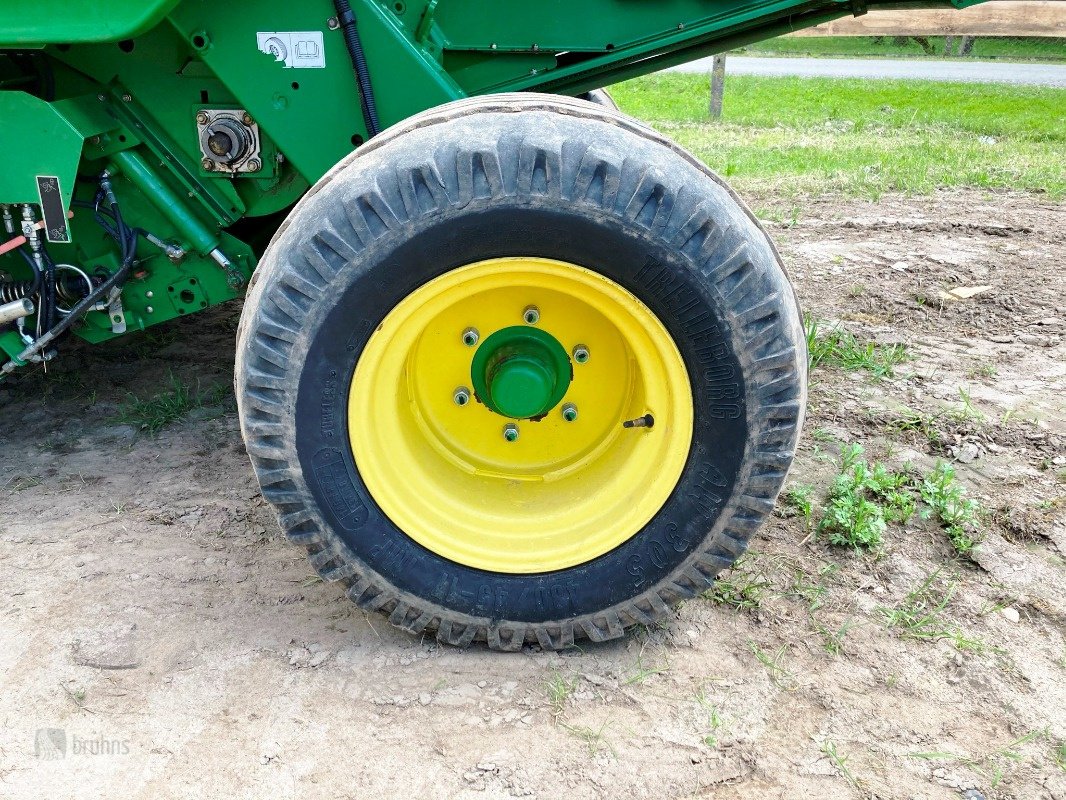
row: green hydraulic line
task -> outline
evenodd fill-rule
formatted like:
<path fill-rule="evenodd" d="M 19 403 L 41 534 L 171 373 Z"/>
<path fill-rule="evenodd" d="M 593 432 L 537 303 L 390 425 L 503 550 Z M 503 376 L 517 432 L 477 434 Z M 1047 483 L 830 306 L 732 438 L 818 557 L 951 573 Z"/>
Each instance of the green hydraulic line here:
<path fill-rule="evenodd" d="M 141 155 L 132 150 L 123 150 L 114 154 L 112 163 L 108 165 L 107 171 L 112 174 L 122 173 L 139 189 L 143 192 L 200 254 L 211 256 L 219 265 L 228 270 L 232 264 L 219 249 L 220 237 L 191 212 L 180 196 L 155 173 Z"/>

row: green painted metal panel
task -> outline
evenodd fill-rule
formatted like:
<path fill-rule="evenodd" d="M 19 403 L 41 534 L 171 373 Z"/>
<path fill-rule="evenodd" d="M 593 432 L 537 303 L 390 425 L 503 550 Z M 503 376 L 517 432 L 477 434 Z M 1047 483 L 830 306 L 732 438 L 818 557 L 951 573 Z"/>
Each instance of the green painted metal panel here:
<path fill-rule="evenodd" d="M 258 8 L 238 3 L 220 5 L 206 0 L 187 0 L 169 19 L 184 41 L 190 42 L 198 35 L 206 38 L 207 46 L 195 54 L 270 134 L 285 158 L 309 181 L 316 180 L 368 136 L 361 114 L 353 72 L 341 31 L 328 28 L 327 21 L 332 14 L 332 3 L 260 3 Z M 432 55 L 411 43 L 411 33 L 394 14 L 372 1 L 356 5 L 360 32 L 372 70 L 381 123 L 392 124 L 422 110 L 464 96 L 463 92 Z M 264 31 L 310 31 L 322 34 L 324 68 L 289 68 L 257 48 L 257 33 Z"/>
<path fill-rule="evenodd" d="M 1 0 L 0 5 L 0 47 L 34 47 L 60 42 L 71 44 L 75 43 L 109 41 L 132 38 L 158 24 L 180 0 L 58 0 L 35 0 L 31 2 L 16 0 Z"/>
<path fill-rule="evenodd" d="M 102 169 L 118 169 L 113 184 L 127 221 L 188 252 L 175 261 L 155 245 L 139 241 L 137 267 L 122 293 L 126 326 L 138 329 L 239 296 L 261 250 L 286 209 L 312 184 L 368 137 L 352 67 L 331 0 L 42 0 L 36 3 L 0 1 L 0 203 L 37 203 L 36 175 L 58 175 L 65 203 L 93 200 Z M 350 0 L 359 24 L 382 124 L 387 126 L 428 108 L 469 95 L 520 90 L 574 94 L 708 54 L 865 10 L 862 0 L 507 0 Z M 196 118 L 201 110 L 233 109 L 252 118 L 259 131 L 261 165 L 251 174 L 223 174 L 204 167 Z M 116 248 L 85 208 L 74 207 L 70 243 L 49 246 L 53 258 L 104 274 L 118 268 Z M 93 310 L 74 333 L 94 342 L 115 336 L 108 314 Z M 306 44 L 307 63 L 263 52 L 270 37 Z M 964 7 L 979 0 L 886 0 L 869 8 Z M 22 280 L 30 274 L 20 257 L 0 255 L 0 270 Z M 233 264 L 228 272 L 205 253 L 216 243 Z M 31 57 L 5 58 L 4 44 L 22 49 L 42 47 Z M 8 330 L 0 336 L 0 349 L 9 353 L 20 344 Z"/>
<path fill-rule="evenodd" d="M 699 29 L 721 27 L 754 20 L 765 20 L 786 10 L 814 4 L 783 0 L 658 0 L 654 2 L 626 2 L 622 0 L 584 0 L 578 3 L 567 0 L 542 0 L 536 3 L 511 3 L 505 14 L 499 13 L 500 3 L 489 0 L 441 0 L 436 9 L 435 20 L 452 50 L 525 51 L 536 48 L 558 52 L 609 52 L 653 41 L 665 33 L 674 32 L 689 39 L 701 34 Z M 850 13 L 850 0 L 839 0 L 835 4 L 845 13 Z"/>
<path fill-rule="evenodd" d="M 0 139 L 0 153 L 8 166 L 0 170 L 0 197 L 4 203 L 38 203 L 37 175 L 59 176 L 64 205 L 68 206 L 74 187 L 74 180 L 82 155 L 83 145 L 86 139 L 114 127 L 114 121 L 101 111 L 94 98 L 73 98 L 50 103 L 21 91 L 0 92 Z"/>

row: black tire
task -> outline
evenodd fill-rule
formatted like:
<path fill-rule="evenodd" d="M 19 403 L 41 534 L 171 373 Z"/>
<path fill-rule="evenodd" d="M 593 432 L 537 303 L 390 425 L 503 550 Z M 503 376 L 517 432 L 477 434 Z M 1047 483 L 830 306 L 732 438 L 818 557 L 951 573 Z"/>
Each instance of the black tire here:
<path fill-rule="evenodd" d="M 579 95 L 579 98 L 618 112 L 619 108 L 613 98 L 606 89 L 600 88 Z"/>
<path fill-rule="evenodd" d="M 264 495 L 276 508 L 288 536 L 308 548 L 313 565 L 326 580 L 344 582 L 351 600 L 413 633 L 434 632 L 439 640 L 456 646 L 484 640 L 491 648 L 513 650 L 528 642 L 561 649 L 584 637 L 598 641 L 621 636 L 628 626 L 660 620 L 679 602 L 703 592 L 741 553 L 772 507 L 789 468 L 800 429 L 806 396 L 806 343 L 794 294 L 773 245 L 749 211 L 717 176 L 678 146 L 629 118 L 582 101 L 545 95 L 513 94 L 467 99 L 424 112 L 384 132 L 343 161 L 310 190 L 279 230 L 252 280 L 239 331 L 236 376 L 243 434 Z M 422 283 L 461 264 L 512 254 L 568 260 L 605 274 L 641 298 L 670 331 L 688 368 L 696 408 L 692 447 L 679 483 L 657 516 L 625 544 L 585 564 L 546 574 L 491 574 L 445 560 L 415 543 L 380 512 L 360 478 L 347 439 L 343 395 L 369 334 L 396 303 Z"/>

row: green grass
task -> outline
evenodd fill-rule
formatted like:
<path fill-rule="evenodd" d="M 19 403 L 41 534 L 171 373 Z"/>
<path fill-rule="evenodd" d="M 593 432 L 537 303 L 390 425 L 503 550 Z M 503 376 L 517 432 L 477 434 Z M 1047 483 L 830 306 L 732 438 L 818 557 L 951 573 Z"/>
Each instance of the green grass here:
<path fill-rule="evenodd" d="M 588 726 L 573 726 L 560 722 L 559 726 L 583 742 L 587 746 L 589 755 L 593 756 L 602 750 L 609 752 L 616 756 L 614 748 L 605 737 L 604 733 L 610 722 L 606 720 L 598 729 L 594 730 Z"/>
<path fill-rule="evenodd" d="M 889 521 L 905 522 L 914 511 L 914 500 L 907 490 L 909 479 L 906 475 L 889 471 L 883 464 L 878 463 L 871 466 L 861 457 L 863 450 L 859 444 L 853 444 L 843 449 L 841 469 L 830 488 L 825 509 L 816 531 L 832 544 L 857 550 L 870 550 L 880 548 Z"/>
<path fill-rule="evenodd" d="M 706 714 L 707 725 L 702 735 L 702 741 L 707 747 L 714 748 L 718 746 L 720 737 L 728 726 L 727 720 L 714 704 L 705 687 L 701 687 L 695 695 L 696 702 Z"/>
<path fill-rule="evenodd" d="M 643 657 L 643 646 L 637 656 L 635 664 L 631 673 L 623 682 L 624 685 L 638 684 L 642 683 L 651 677 L 668 671 L 669 667 L 665 662 L 652 665 L 646 664 Z"/>
<path fill-rule="evenodd" d="M 663 72 L 615 85 L 611 92 L 625 112 L 645 120 L 679 142 L 746 193 L 787 197 L 826 191 L 875 199 L 885 192 L 928 193 L 945 186 L 1042 191 L 1057 199 L 1066 197 L 1066 160 L 1061 157 L 1066 138 L 1066 89 L 934 82 L 728 76 L 723 117 L 718 123 L 709 122 L 707 76 Z"/>
<path fill-rule="evenodd" d="M 1014 767 L 1026 760 L 1022 748 L 1033 743 L 1045 743 L 1050 737 L 1049 727 L 1031 731 L 992 751 L 977 757 L 945 751 L 910 752 L 905 755 L 910 758 L 932 761 L 943 761 L 954 762 L 972 769 L 989 781 L 992 788 L 996 788 Z M 1064 768 L 1058 755 L 1053 748 L 1052 759 L 1060 768 Z M 1033 758 L 1032 762 L 1039 763 L 1037 759 Z"/>
<path fill-rule="evenodd" d="M 843 447 L 840 471 L 829 488 L 824 509 L 815 531 L 832 545 L 860 550 L 876 550 L 882 546 L 889 523 L 906 524 L 921 506 L 921 518 L 934 518 L 943 529 L 958 555 L 968 556 L 980 540 L 980 504 L 966 496 L 966 490 L 957 480 L 954 466 L 940 461 L 931 472 L 917 478 L 904 472 L 894 472 L 878 461 L 872 464 L 861 458 L 864 449 L 858 443 Z"/>
<path fill-rule="evenodd" d="M 839 752 L 835 743 L 829 740 L 822 743 L 821 749 L 823 753 L 831 762 L 836 768 L 842 777 L 846 779 L 854 788 L 861 791 L 862 788 L 859 782 L 846 765 L 848 757 Z"/>
<path fill-rule="evenodd" d="M 837 366 L 849 371 L 862 369 L 870 373 L 876 378 L 892 377 L 896 366 L 908 359 L 905 345 L 898 343 L 884 346 L 873 342 L 860 343 L 852 333 L 839 327 L 823 329 L 813 317 L 806 316 L 804 322 L 810 369 L 825 365 Z"/>
<path fill-rule="evenodd" d="M 835 630 L 826 627 L 816 620 L 812 620 L 815 630 L 822 636 L 823 642 L 823 649 L 832 656 L 840 655 L 844 650 L 844 640 L 848 632 L 852 626 L 852 622 L 846 621 Z"/>
<path fill-rule="evenodd" d="M 927 36 L 929 44 L 935 53 L 931 57 L 914 37 L 903 37 L 906 41 L 898 42 L 899 37 L 853 37 L 849 36 L 803 37 L 783 36 L 749 45 L 732 52 L 742 55 L 868 57 L 942 58 L 945 52 L 945 36 Z M 976 37 L 970 55 L 963 60 L 984 59 L 1054 61 L 1066 61 L 1066 39 L 1027 37 Z M 961 37 L 955 37 L 952 52 L 958 53 Z"/>
<path fill-rule="evenodd" d="M 771 683 L 779 688 L 790 691 L 797 688 L 794 676 L 783 664 L 788 645 L 783 643 L 775 652 L 764 651 L 755 641 L 749 640 L 748 644 L 754 656 L 767 670 Z"/>
<path fill-rule="evenodd" d="M 131 394 L 120 409 L 117 420 L 122 423 L 132 425 L 142 431 L 154 436 L 167 426 L 181 421 L 193 410 L 206 406 L 210 407 L 224 405 L 228 399 L 232 399 L 232 390 L 226 385 L 216 385 L 204 391 L 195 391 L 191 386 L 180 381 L 175 375 L 171 374 L 167 382 L 167 388 L 146 398 Z"/>
<path fill-rule="evenodd" d="M 985 650 L 987 645 L 979 639 L 968 637 L 946 618 L 944 613 L 953 596 L 956 586 L 955 582 L 948 582 L 943 588 L 939 584 L 939 569 L 926 577 L 920 585 L 905 596 L 900 604 L 893 608 L 879 608 L 888 627 L 895 629 L 904 637 L 924 641 L 948 640 L 957 650 Z"/>
<path fill-rule="evenodd" d="M 169 388 L 146 398 L 131 395 L 120 411 L 119 422 L 132 425 L 152 435 L 156 434 L 165 427 L 182 419 L 191 411 L 200 405 L 200 399 L 190 386 L 171 375 L 169 379 Z"/>
<path fill-rule="evenodd" d="M 805 528 L 809 531 L 812 526 L 813 504 L 813 486 L 804 484 L 794 484 L 783 493 L 781 497 L 784 504 L 793 508 L 803 517 Z"/>
<path fill-rule="evenodd" d="M 978 520 L 979 504 L 975 500 L 967 498 L 965 488 L 958 483 L 954 469 L 949 463 L 939 462 L 933 471 L 926 476 L 918 487 L 922 500 L 928 507 L 926 515 L 935 517 L 945 530 L 955 550 L 961 555 L 968 555 L 979 541 L 979 524 Z"/>
<path fill-rule="evenodd" d="M 773 585 L 771 581 L 764 575 L 754 569 L 755 554 L 750 552 L 736 561 L 727 573 L 718 576 L 710 590 L 705 591 L 703 596 L 715 603 L 732 607 L 738 610 L 753 610 L 760 607 L 765 590 Z"/>
<path fill-rule="evenodd" d="M 884 425 L 891 431 L 898 433 L 914 433 L 925 439 L 932 447 L 942 447 L 944 440 L 944 435 L 938 427 L 938 415 L 928 414 L 902 405 L 898 411 L 890 413 L 884 416 Z"/>
<path fill-rule="evenodd" d="M 557 672 L 553 672 L 545 683 L 546 693 L 550 702 L 552 715 L 557 718 L 562 714 L 569 698 L 576 688 L 577 682 L 576 678 L 568 678 Z"/>

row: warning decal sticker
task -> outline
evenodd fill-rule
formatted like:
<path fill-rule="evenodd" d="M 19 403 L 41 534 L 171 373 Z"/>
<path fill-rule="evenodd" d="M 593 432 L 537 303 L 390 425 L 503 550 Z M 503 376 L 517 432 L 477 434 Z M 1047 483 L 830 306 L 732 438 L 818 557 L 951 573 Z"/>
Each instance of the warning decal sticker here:
<path fill-rule="evenodd" d="M 283 62 L 287 68 L 325 68 L 323 41 L 323 33 L 319 31 L 309 31 L 305 32 L 257 32 L 257 46 L 260 51 L 274 56 L 276 61 Z"/>

